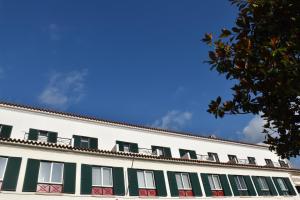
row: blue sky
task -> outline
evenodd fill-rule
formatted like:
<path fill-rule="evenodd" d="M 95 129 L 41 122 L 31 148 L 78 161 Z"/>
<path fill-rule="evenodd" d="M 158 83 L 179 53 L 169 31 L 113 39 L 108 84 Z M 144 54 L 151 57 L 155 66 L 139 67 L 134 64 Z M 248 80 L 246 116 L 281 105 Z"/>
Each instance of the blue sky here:
<path fill-rule="evenodd" d="M 33 105 L 100 117 L 113 120 L 191 132 L 203 135 L 214 135 L 224 138 L 258 143 L 263 137 L 259 132 L 262 123 L 261 119 L 252 115 L 238 116 L 229 116 L 222 119 L 216 119 L 206 111 L 210 101 L 219 95 L 230 98 L 232 83 L 216 73 L 211 71 L 205 62 L 209 48 L 200 40 L 206 32 L 218 33 L 221 28 L 232 26 L 238 10 L 227 1 L 214 0 L 204 1 L 154 0 L 150 1 L 132 0 L 108 0 L 104 1 L 64 0 L 32 1 L 0 0 L 0 94 L 1 100 Z"/>

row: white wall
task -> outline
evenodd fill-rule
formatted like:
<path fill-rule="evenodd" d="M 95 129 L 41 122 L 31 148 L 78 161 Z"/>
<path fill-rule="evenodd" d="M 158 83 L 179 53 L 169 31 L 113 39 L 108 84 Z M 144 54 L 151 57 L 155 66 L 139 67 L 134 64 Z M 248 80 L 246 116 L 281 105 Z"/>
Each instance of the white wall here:
<path fill-rule="evenodd" d="M 215 141 L 203 138 L 190 137 L 181 135 L 141 129 L 118 126 L 100 122 L 90 121 L 82 119 L 74 119 L 70 117 L 64 117 L 53 114 L 49 114 L 40 112 L 21 109 L 13 109 L 3 105 L 0 105 L 0 124 L 8 124 L 13 126 L 12 134 L 11 137 L 23 139 L 26 132 L 31 128 L 58 132 L 58 137 L 72 138 L 73 134 L 99 138 L 99 149 L 111 150 L 114 146 L 116 140 L 132 142 L 138 143 L 140 148 L 151 148 L 151 145 L 163 146 L 170 147 L 172 152 L 173 157 L 179 157 L 178 148 L 194 150 L 201 155 L 207 155 L 207 152 L 213 152 L 218 153 L 221 162 L 228 162 L 227 154 L 237 155 L 238 159 L 246 159 L 248 156 L 255 157 L 258 165 L 265 165 L 265 158 L 278 162 L 278 156 L 264 147 L 251 146 L 227 142 Z"/>
<path fill-rule="evenodd" d="M 211 173 L 261 176 L 290 177 L 289 172 L 271 170 L 224 167 L 208 166 L 201 164 L 178 163 L 167 161 L 158 161 L 139 159 L 132 160 L 127 158 L 109 155 L 104 155 L 89 153 L 78 152 L 33 146 L 16 144 L 11 144 L 3 142 L 0 142 L 0 154 L 6 156 L 11 156 L 22 157 L 22 161 L 20 170 L 19 179 L 16 192 L 0 192 L 0 199 L 26 199 L 24 200 L 31 199 L 35 200 L 42 199 L 50 199 L 61 200 L 74 198 L 79 199 L 84 199 L 95 198 L 88 195 L 84 196 L 80 195 L 80 168 L 81 164 L 102 165 L 123 167 L 125 174 L 125 187 L 127 187 L 127 182 L 126 184 L 127 176 L 126 169 L 131 167 L 144 169 L 163 170 L 165 173 L 165 178 L 168 197 L 159 197 L 163 199 L 171 199 L 168 184 L 168 180 L 166 175 L 166 171 L 196 172 L 199 176 L 199 180 L 201 180 L 199 173 Z M 39 159 L 45 159 L 60 162 L 74 162 L 77 164 L 76 177 L 76 196 L 67 194 L 55 195 L 50 195 L 30 193 L 22 193 L 23 182 L 25 174 L 26 164 L 28 158 Z M 241 197 L 245 200 L 252 199 L 299 199 L 299 197 L 281 197 L 248 197 Z M 139 198 L 132 197 L 128 196 L 117 198 L 119 197 L 109 198 L 106 199 L 141 199 Z M 196 197 L 202 199 L 212 199 L 212 197 L 208 198 L 202 197 Z M 230 199 L 241 199 L 236 197 L 230 197 Z M 202 191 L 204 192 L 202 182 L 201 184 Z M 102 199 L 106 197 L 97 197 Z M 228 197 L 223 197 L 224 199 Z"/>

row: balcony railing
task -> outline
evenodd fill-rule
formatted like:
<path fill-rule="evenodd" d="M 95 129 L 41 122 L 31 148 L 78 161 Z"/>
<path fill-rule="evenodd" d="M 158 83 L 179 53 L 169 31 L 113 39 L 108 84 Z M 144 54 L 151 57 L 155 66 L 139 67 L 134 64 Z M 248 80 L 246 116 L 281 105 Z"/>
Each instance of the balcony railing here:
<path fill-rule="evenodd" d="M 72 139 L 68 138 L 57 137 L 57 140 L 56 144 L 63 145 L 72 145 Z M 42 142 L 46 142 L 44 143 L 48 142 L 48 137 L 46 136 L 38 136 L 38 140 L 36 141 Z M 24 138 L 24 140 L 28 140 L 28 133 L 25 133 Z"/>
<path fill-rule="evenodd" d="M 152 149 L 143 148 L 139 148 L 139 153 L 147 155 L 159 155 L 154 151 L 152 151 Z"/>

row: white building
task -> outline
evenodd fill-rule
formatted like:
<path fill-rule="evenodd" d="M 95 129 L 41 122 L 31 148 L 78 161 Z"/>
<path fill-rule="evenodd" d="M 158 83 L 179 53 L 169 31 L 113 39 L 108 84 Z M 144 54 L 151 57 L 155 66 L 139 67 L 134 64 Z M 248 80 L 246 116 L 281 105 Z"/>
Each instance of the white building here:
<path fill-rule="evenodd" d="M 67 113 L 58 112 L 8 103 L 0 103 L 0 199 L 30 199 L 35 200 L 52 199 L 56 200 L 71 199 L 92 199 L 96 198 L 115 199 L 176 199 L 180 198 L 191 199 L 210 199 L 214 198 L 225 199 L 300 199 L 298 192 L 300 185 L 300 170 L 293 168 L 287 160 L 282 160 L 274 153 L 269 151 L 267 146 L 245 143 L 170 131 L 104 120 Z"/>

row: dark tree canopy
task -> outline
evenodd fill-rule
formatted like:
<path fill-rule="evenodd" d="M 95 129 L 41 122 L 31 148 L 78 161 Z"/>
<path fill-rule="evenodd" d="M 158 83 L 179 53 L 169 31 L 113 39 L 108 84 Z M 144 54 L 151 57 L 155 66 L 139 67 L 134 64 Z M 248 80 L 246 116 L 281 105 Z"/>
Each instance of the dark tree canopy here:
<path fill-rule="evenodd" d="M 266 133 L 265 143 L 270 144 L 270 149 L 275 151 L 283 158 L 295 157 L 300 154 L 300 0 L 230 0 L 231 3 L 238 7 L 239 12 L 234 26 L 230 29 L 222 29 L 221 34 L 214 39 L 212 34 L 206 34 L 202 41 L 210 45 L 213 50 L 209 52 L 209 58 L 208 62 L 212 70 L 216 70 L 219 73 L 225 75 L 227 79 L 234 80 L 233 93 L 232 99 L 228 100 L 224 100 L 220 97 L 218 97 L 210 103 L 208 111 L 218 117 L 222 117 L 227 114 L 244 114 L 251 113 L 261 115 L 266 121 L 263 132 Z"/>

